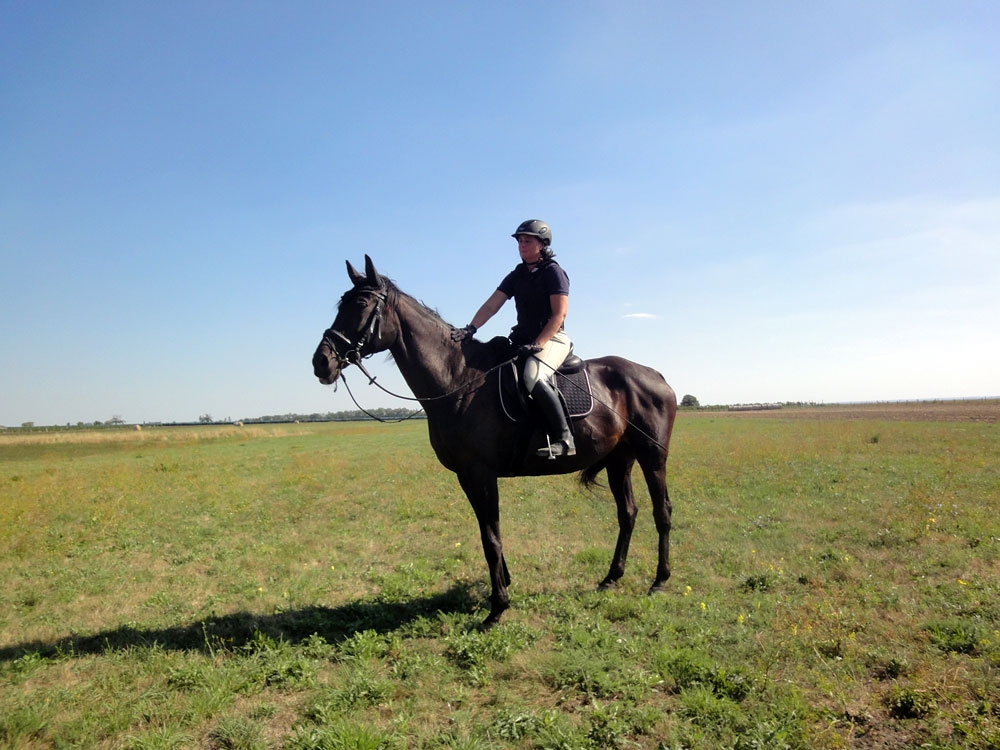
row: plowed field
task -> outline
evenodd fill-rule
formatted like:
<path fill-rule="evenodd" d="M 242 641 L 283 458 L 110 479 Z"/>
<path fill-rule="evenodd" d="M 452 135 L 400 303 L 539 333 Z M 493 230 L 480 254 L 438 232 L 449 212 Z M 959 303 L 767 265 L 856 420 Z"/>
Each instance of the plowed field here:
<path fill-rule="evenodd" d="M 980 400 L 953 400 L 820 405 L 816 406 L 789 406 L 774 410 L 727 412 L 686 412 L 681 416 L 686 417 L 690 414 L 724 414 L 733 418 L 822 419 L 861 419 L 874 420 L 956 422 L 997 422 L 1000 417 L 1000 399 L 984 399 Z"/>

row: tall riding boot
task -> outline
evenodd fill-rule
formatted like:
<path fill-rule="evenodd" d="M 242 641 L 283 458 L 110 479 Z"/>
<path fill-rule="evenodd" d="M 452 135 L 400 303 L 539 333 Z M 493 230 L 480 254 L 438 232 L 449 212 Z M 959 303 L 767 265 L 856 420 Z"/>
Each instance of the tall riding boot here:
<path fill-rule="evenodd" d="M 531 394 L 532 399 L 537 403 L 547 424 L 551 443 L 550 448 L 542 448 L 537 451 L 538 456 L 550 456 L 554 457 L 575 455 L 576 451 L 574 439 L 568 425 L 567 418 L 557 391 L 549 380 L 541 377 L 536 383 Z"/>

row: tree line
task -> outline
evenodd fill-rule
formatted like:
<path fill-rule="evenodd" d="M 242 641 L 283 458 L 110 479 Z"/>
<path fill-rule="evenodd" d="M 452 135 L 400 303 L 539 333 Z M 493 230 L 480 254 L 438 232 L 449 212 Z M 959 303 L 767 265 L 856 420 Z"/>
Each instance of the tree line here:
<path fill-rule="evenodd" d="M 404 408 L 374 408 L 366 412 L 359 410 L 304 414 L 291 413 L 234 420 L 230 418 L 217 419 L 208 414 L 201 414 L 196 421 L 186 422 L 181 421 L 169 422 L 143 422 L 147 426 L 168 426 L 281 423 L 382 420 L 389 421 L 399 421 L 407 419 L 426 419 L 426 414 L 421 410 L 416 411 Z M 118 415 L 104 421 L 68 423 L 64 425 L 36 425 L 34 421 L 22 422 L 20 429 L 26 431 L 55 429 L 59 430 L 72 429 L 86 429 L 128 426 L 128 422 Z M 7 428 L 0 426 L 0 430 L 17 428 Z"/>
<path fill-rule="evenodd" d="M 378 419 L 390 421 L 414 418 L 427 418 L 422 410 L 416 411 L 405 408 L 376 408 L 365 411 L 358 410 L 305 414 L 294 414 L 272 415 L 239 420 L 245 424 L 303 422 L 356 421 Z"/>

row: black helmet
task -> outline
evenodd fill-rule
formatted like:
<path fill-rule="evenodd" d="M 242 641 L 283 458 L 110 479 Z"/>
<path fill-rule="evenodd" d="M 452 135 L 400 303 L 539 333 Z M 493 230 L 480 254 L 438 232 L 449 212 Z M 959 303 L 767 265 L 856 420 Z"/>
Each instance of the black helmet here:
<path fill-rule="evenodd" d="M 548 225 L 540 220 L 534 219 L 522 222 L 511 236 L 515 238 L 519 235 L 528 235 L 538 237 L 546 248 L 551 244 L 552 233 Z"/>

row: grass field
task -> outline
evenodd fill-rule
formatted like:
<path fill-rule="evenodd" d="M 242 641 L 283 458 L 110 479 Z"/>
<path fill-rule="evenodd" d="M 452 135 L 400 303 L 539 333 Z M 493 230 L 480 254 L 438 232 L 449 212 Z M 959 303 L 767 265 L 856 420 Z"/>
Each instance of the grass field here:
<path fill-rule="evenodd" d="M 503 526 L 513 608 L 486 634 L 474 629 L 488 609 L 486 572 L 473 515 L 453 476 L 438 465 L 428 445 L 425 423 L 353 423 L 0 436 L 0 747 L 9 748 L 904 748 L 1000 748 L 1000 404 L 976 401 L 977 410 L 823 409 L 740 414 L 681 412 L 667 469 L 674 509 L 671 595 L 645 596 L 655 568 L 655 531 L 644 496 L 627 574 L 615 592 L 593 590 L 607 570 L 616 534 L 614 505 L 607 492 L 586 492 L 570 477 L 501 480 Z"/>

